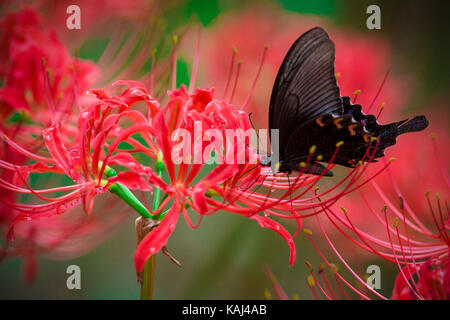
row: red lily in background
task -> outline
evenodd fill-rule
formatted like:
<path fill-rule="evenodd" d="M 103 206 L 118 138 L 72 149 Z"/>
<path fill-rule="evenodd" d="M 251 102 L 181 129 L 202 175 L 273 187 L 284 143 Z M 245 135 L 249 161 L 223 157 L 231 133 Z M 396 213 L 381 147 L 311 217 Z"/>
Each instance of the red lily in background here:
<path fill-rule="evenodd" d="M 25 8 L 17 12 L 7 14 L 0 23 L 2 31 L 0 36 L 2 44 L 1 52 L 0 77 L 3 83 L 0 93 L 0 108 L 1 130 L 5 136 L 0 149 L 2 164 L 0 171 L 2 181 L 10 184 L 19 178 L 10 166 L 8 170 L 4 167 L 12 164 L 21 166 L 27 163 L 27 156 L 9 145 L 8 140 L 25 145 L 33 151 L 37 151 L 46 144 L 39 138 L 42 129 L 62 119 L 68 124 L 63 127 L 66 134 L 73 134 L 77 126 L 72 126 L 71 122 L 78 109 L 76 106 L 84 102 L 84 91 L 91 85 L 97 73 L 97 67 L 92 63 L 71 57 L 43 17 L 31 8 Z M 55 248 L 57 243 L 62 243 L 71 227 L 70 223 L 66 222 L 66 229 L 55 220 L 54 223 L 48 222 L 43 226 L 36 228 L 36 224 L 26 230 L 21 230 L 19 239 L 13 254 L 24 256 L 27 262 L 26 280 L 32 280 L 35 271 L 34 255 L 39 245 L 45 243 L 47 248 Z M 2 190 L 0 222 L 5 225 L 10 224 L 16 213 L 3 202 L 15 202 L 16 192 L 10 188 Z M 43 232 L 44 229 L 50 231 L 61 232 L 63 236 L 53 237 L 53 232 Z M 76 231 L 72 230 L 71 233 L 83 233 L 81 228 Z M 8 255 L 13 251 L 3 252 L 1 256 Z"/>
<path fill-rule="evenodd" d="M 0 75 L 4 80 L 4 84 L 0 91 L 1 113 L 3 126 L 7 126 L 6 120 L 15 112 L 26 112 L 28 119 L 45 127 L 51 124 L 51 120 L 58 120 L 74 113 L 73 106 L 81 102 L 76 100 L 90 87 L 98 70 L 93 63 L 72 58 L 56 36 L 55 32 L 46 24 L 38 13 L 30 8 L 26 8 L 16 13 L 9 13 L 1 22 L 1 41 L 3 45 L 0 51 L 0 57 L 3 62 L 0 66 Z"/>

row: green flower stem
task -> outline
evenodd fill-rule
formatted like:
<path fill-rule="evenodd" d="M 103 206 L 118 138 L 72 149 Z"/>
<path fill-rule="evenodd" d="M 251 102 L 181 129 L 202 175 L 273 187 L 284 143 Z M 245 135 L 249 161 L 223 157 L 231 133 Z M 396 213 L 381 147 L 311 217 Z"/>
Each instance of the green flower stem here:
<path fill-rule="evenodd" d="M 119 183 L 115 183 L 108 187 L 108 190 L 112 193 L 117 195 L 129 205 L 144 218 L 161 221 L 169 210 L 153 216 L 147 209 L 126 186 Z M 141 286 L 141 300 L 152 300 L 153 298 L 154 279 L 156 256 L 152 255 L 146 262 L 141 275 L 142 279 Z M 161 152 L 159 152 L 157 158 L 156 170 L 159 177 L 161 177 L 165 168 L 163 160 L 163 156 Z M 160 204 L 161 188 L 155 187 L 154 192 L 153 205 L 152 210 L 156 211 Z M 104 173 L 108 178 L 117 176 L 117 172 L 113 168 L 106 166 Z M 213 197 L 219 195 L 216 191 L 211 189 L 206 192 L 206 197 Z M 189 204 L 185 202 L 185 208 L 190 208 Z M 99 163 L 99 167 L 101 167 L 102 163 Z"/>
<path fill-rule="evenodd" d="M 154 218 L 147 209 L 134 195 L 128 188 L 119 183 L 118 183 L 111 185 L 108 189 L 111 193 L 115 194 L 125 201 L 128 204 L 139 213 L 142 217 L 150 219 Z"/>
<path fill-rule="evenodd" d="M 141 300 L 153 300 L 154 277 L 155 271 L 156 255 L 152 255 L 146 262 L 142 273 L 141 296 Z M 158 176 L 161 177 L 164 170 L 163 156 L 160 150 L 157 157 L 156 171 Z M 155 211 L 157 210 L 160 204 L 160 190 L 157 186 L 154 191 L 153 206 L 152 210 Z M 161 220 L 164 215 L 162 214 L 158 216 L 158 220 Z"/>
<path fill-rule="evenodd" d="M 119 183 L 115 183 L 108 187 L 108 190 L 112 193 L 118 196 L 128 204 L 143 217 L 150 219 L 154 219 L 154 217 L 140 201 L 134 195 L 127 187 Z M 117 172 L 112 168 L 106 165 L 105 174 L 108 177 L 113 177 L 117 176 Z"/>
<path fill-rule="evenodd" d="M 144 218 L 148 219 L 159 220 L 159 221 L 164 217 L 167 212 L 165 212 L 156 216 L 152 215 L 133 193 L 125 186 L 119 183 L 116 183 L 109 186 L 108 190 L 112 193 L 117 195 L 129 205 Z M 152 300 L 153 298 L 155 263 L 155 255 L 152 255 L 147 261 L 141 275 L 142 279 L 141 286 L 141 300 Z M 156 168 L 157 174 L 160 178 L 164 170 L 164 164 L 162 154 L 160 151 L 158 154 Z M 160 200 L 159 202 L 161 190 L 156 186 L 154 193 L 153 205 L 152 210 L 155 211 L 159 208 Z M 104 173 L 108 178 L 117 176 L 117 172 L 113 168 L 106 166 Z M 101 167 L 102 163 L 99 163 L 99 167 Z"/>
<path fill-rule="evenodd" d="M 146 262 L 146 263 L 142 272 L 141 294 L 140 299 L 143 300 L 153 300 L 154 278 L 155 268 L 156 258 L 155 260 L 156 255 L 152 255 Z"/>

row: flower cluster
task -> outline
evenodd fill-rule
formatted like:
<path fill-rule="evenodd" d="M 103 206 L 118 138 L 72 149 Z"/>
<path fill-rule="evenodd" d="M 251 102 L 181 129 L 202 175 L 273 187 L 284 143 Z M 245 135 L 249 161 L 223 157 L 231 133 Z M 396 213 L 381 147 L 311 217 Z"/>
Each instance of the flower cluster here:
<path fill-rule="evenodd" d="M 3 249 L 1 257 L 24 256 L 27 262 L 27 277 L 31 279 L 35 271 L 35 255 L 39 252 L 68 256 L 88 250 L 94 246 L 130 215 L 131 208 L 142 217 L 137 225 L 138 243 L 134 259 L 136 271 L 141 272 L 149 258 L 164 248 L 182 215 L 191 228 L 197 228 L 204 217 L 223 211 L 251 219 L 261 227 L 273 230 L 287 242 L 290 251 L 289 266 L 297 259 L 294 238 L 299 234 L 305 218 L 313 218 L 315 227 L 303 231 L 324 261 L 317 274 L 310 263 L 306 263 L 311 275 L 307 280 L 313 297 L 348 298 L 347 287 L 361 298 L 386 298 L 367 284 L 352 268 L 330 237 L 338 233 L 361 249 L 392 262 L 399 268 L 392 299 L 413 298 L 424 299 L 449 298 L 450 276 L 449 267 L 448 208 L 437 194 L 435 201 L 426 193 L 424 214 L 417 213 L 414 195 L 402 193 L 396 182 L 401 176 L 410 177 L 411 165 L 405 163 L 390 171 L 393 159 L 384 158 L 377 165 L 369 164 L 378 150 L 375 138 L 362 159 L 354 168 L 337 172 L 337 179 L 323 178 L 342 146 L 342 141 L 336 144 L 334 153 L 322 174 L 312 175 L 304 171 L 322 159 L 314 156 L 315 145 L 295 176 L 270 170 L 260 164 L 261 151 L 245 133 L 253 129 L 248 110 L 263 120 L 261 105 L 265 105 L 284 50 L 271 50 L 265 47 L 259 65 L 253 57 L 262 40 L 244 34 L 273 35 L 276 48 L 286 48 L 300 32 L 278 34 L 281 27 L 295 23 L 295 19 L 264 25 L 267 32 L 253 32 L 257 20 L 276 21 L 266 12 L 238 18 L 245 25 L 225 21 L 226 32 L 210 31 L 206 36 L 206 64 L 211 67 L 201 75 L 206 79 L 216 79 L 223 89 L 218 96 L 212 87 L 195 88 L 200 53 L 199 36 L 189 85 L 176 86 L 177 42 L 175 37 L 171 61 L 162 61 L 162 74 L 171 64 L 172 86 L 163 97 L 154 93 L 168 89 L 155 71 L 155 55 L 151 60 L 151 74 L 147 81 L 124 80 L 108 82 L 117 69 L 104 70 L 91 63 L 71 57 L 52 31 L 32 9 L 27 9 L 5 17 L 2 26 L 0 57 L 5 61 L 0 67 L 1 140 L 0 153 L 1 227 L 7 230 L 7 239 L 16 243 Z M 376 55 L 374 47 L 357 36 L 351 38 L 351 51 L 345 36 L 336 31 L 338 81 L 344 94 L 359 86 L 368 95 L 354 95 L 369 109 L 376 103 L 382 87 L 373 86 L 373 78 L 383 77 L 379 69 L 388 59 L 388 50 L 381 41 Z M 344 267 L 357 279 L 358 286 L 352 285 L 326 257 L 312 237 L 318 229 Z M 144 66 L 153 43 L 148 42 L 126 70 L 133 74 Z M 399 106 L 398 80 L 385 87 L 389 99 Z M 121 67 L 135 48 L 132 43 L 116 56 Z M 269 277 L 279 298 L 288 298 L 268 268 Z M 239 51 L 233 50 L 228 76 L 224 76 L 229 65 L 229 57 L 224 58 L 224 45 L 237 46 Z M 247 65 L 257 73 L 243 71 L 242 63 L 235 61 L 238 54 L 250 58 Z M 95 75 L 99 70 L 103 89 L 91 89 Z M 115 49 L 111 47 L 100 61 L 115 61 Z M 440 165 L 445 180 L 441 191 L 448 192 L 449 182 L 445 166 Z M 362 201 L 344 197 L 356 190 L 360 192 Z M 230 24 L 241 37 L 229 39 Z M 329 267 L 336 283 L 333 287 L 325 271 Z M 244 100 L 240 107 L 232 103 L 235 97 Z M 384 206 L 380 214 L 376 207 L 380 199 Z M 257 90 L 256 84 L 262 80 L 264 90 Z M 367 213 L 373 217 L 369 231 Z M 391 184 L 392 194 L 387 194 L 387 184 Z M 136 34 L 135 42 L 146 42 Z M 293 224 L 296 232 L 288 231 Z"/>
<path fill-rule="evenodd" d="M 0 210 L 0 224 L 3 231 L 15 221 L 21 220 L 21 213 L 37 210 L 43 216 L 51 216 L 43 213 L 48 211 L 49 207 L 44 205 L 38 209 L 25 206 L 18 208 L 13 204 L 17 202 L 30 201 L 33 193 L 38 201 L 52 202 L 59 213 L 65 211 L 64 207 L 75 207 L 80 192 L 87 191 L 69 187 L 58 189 L 49 188 L 47 179 L 50 175 L 52 183 L 67 184 L 70 179 L 80 179 L 75 170 L 68 169 L 68 165 L 73 165 L 73 155 L 66 156 L 62 148 L 71 144 L 78 131 L 78 120 L 84 105 L 93 99 L 85 93 L 94 83 L 106 85 L 105 81 L 115 75 L 136 45 L 137 37 L 122 50 L 118 51 L 118 44 L 111 43 L 102 56 L 101 62 L 98 66 L 91 62 L 71 56 L 46 18 L 31 7 L 24 7 L 17 11 L 6 14 L 0 22 L 2 31 L 0 37 L 2 44 L 0 55 L 2 62 L 0 66 L 0 113 L 2 140 L 0 147 L 0 176 L 2 183 Z M 74 209 L 70 215 L 60 215 L 31 221 L 16 228 L 15 246 L 7 245 L 2 250 L 1 257 L 18 256 L 24 257 L 26 264 L 26 279 L 31 280 L 36 270 L 36 253 L 45 253 L 50 256 L 70 258 L 87 251 L 97 245 L 120 226 L 120 222 L 129 216 L 129 211 L 124 209 L 116 199 L 103 198 L 99 203 L 114 210 L 100 210 L 94 215 L 86 216 L 86 210 Z M 142 55 L 135 57 L 133 68 L 127 69 L 131 74 L 142 67 L 144 54 L 148 53 L 148 49 L 142 48 Z M 70 190 L 76 192 L 61 199 L 48 199 L 42 194 L 52 192 L 65 193 Z M 34 173 L 41 175 L 47 171 L 46 178 L 28 177 Z M 26 191 L 12 187 L 18 186 L 28 189 Z M 147 41 L 147 46 L 153 46 L 153 41 Z M 111 56 L 111 52 L 120 54 Z"/>
<path fill-rule="evenodd" d="M 449 184 L 448 175 L 436 142 L 437 138 L 433 133 L 431 143 L 427 143 L 432 147 L 439 179 L 433 179 L 434 183 L 429 186 L 434 190 L 439 189 L 443 183 L 444 194 L 437 193 L 433 196 L 429 190 L 422 196 L 407 190 L 407 196 L 398 185 L 404 182 L 400 179 L 393 179 L 392 167 L 370 182 L 372 191 L 368 187 L 360 188 L 361 203 L 353 204 L 350 208 L 341 206 L 338 210 L 332 207 L 325 210 L 325 217 L 316 217 L 316 223 L 320 232 L 340 262 L 356 281 L 356 286 L 344 278 L 335 264 L 331 263 L 314 239 L 312 230 L 304 229 L 314 248 L 324 261 L 316 273 L 311 264 L 306 262 L 311 275 L 307 278 L 312 298 L 318 299 L 322 296 L 328 299 L 348 299 L 350 294 L 343 288 L 345 287 L 362 299 L 368 299 L 372 296 L 382 299 L 388 299 L 373 288 L 365 281 L 364 276 L 353 269 L 336 242 L 332 240 L 332 236 L 336 231 L 344 236 L 348 242 L 338 244 L 353 252 L 355 247 L 350 248 L 346 243 L 352 243 L 359 249 L 358 254 L 366 252 L 376 255 L 396 265 L 399 271 L 390 299 L 449 299 L 450 285 L 449 256 L 450 249 L 449 234 L 449 214 L 447 200 Z M 269 269 L 268 274 L 278 298 L 283 299 L 287 297 Z M 327 268 L 331 271 L 336 285 L 332 286 L 327 276 Z M 325 227 L 325 222 L 333 224 L 335 231 Z M 386 204 L 379 211 L 376 206 L 378 202 Z M 357 198 L 353 196 L 353 201 L 358 202 Z M 423 206 L 418 204 L 422 198 Z M 443 157 L 448 158 L 447 152 Z M 426 174 L 433 175 L 433 171 Z"/>
<path fill-rule="evenodd" d="M 109 223 L 98 222 L 93 218 L 94 199 L 108 192 L 115 194 L 142 216 L 156 222 L 138 245 L 135 258 L 136 270 L 142 270 L 146 260 L 165 246 L 182 213 L 190 227 L 197 228 L 203 216 L 214 214 L 220 210 L 241 215 L 257 222 L 261 227 L 272 229 L 283 237 L 289 245 L 290 253 L 289 265 L 293 264 L 296 256 L 294 238 L 300 230 L 302 218 L 316 215 L 345 195 L 366 183 L 359 180 L 367 168 L 365 164 L 358 165 L 333 185 L 320 191 L 318 185 L 326 171 L 321 175 L 310 175 L 301 171 L 294 177 L 271 172 L 259 165 L 257 149 L 246 136 L 236 136 L 227 141 L 227 131 L 242 132 L 252 129 L 248 114 L 225 100 L 216 98 L 214 88 L 194 89 L 199 53 L 199 41 L 196 50 L 193 75 L 188 89 L 183 85 L 176 90 L 176 48 L 172 55 L 172 88 L 165 98 L 156 100 L 153 94 L 153 61 L 150 87 L 139 81 L 116 81 L 112 86 L 125 88 L 118 96 L 102 89 L 90 90 L 96 99 L 79 101 L 80 89 L 89 84 L 71 76 L 76 69 L 69 63 L 80 62 L 69 57 L 52 35 L 53 42 L 43 41 L 57 46 L 43 50 L 45 64 L 39 63 L 40 73 L 34 72 L 36 96 L 25 109 L 35 112 L 39 110 L 39 119 L 35 119 L 16 136 L 6 128 L 2 128 L 3 154 L 0 164 L 2 175 L 0 186 L 5 194 L 1 203 L 10 213 L 2 216 L 2 223 L 9 224 L 8 239 L 13 241 L 16 230 L 29 242 L 31 238 L 50 252 L 63 243 L 74 228 L 77 237 L 86 236 L 92 225 L 79 226 L 76 222 L 61 217 L 72 216 L 81 207 L 87 219 L 101 225 L 100 230 L 107 230 L 114 222 L 123 219 L 124 215 L 120 214 Z M 245 162 L 208 163 L 209 161 L 194 162 L 189 158 L 223 156 L 228 151 Z M 32 177 L 44 174 L 64 177 L 63 181 L 52 179 L 52 186 L 37 188 L 32 186 Z M 25 10 L 7 19 L 24 20 L 36 24 L 40 21 L 32 10 Z M 181 163 L 174 160 L 174 155 L 180 152 L 180 142 L 194 147 L 194 154 L 183 154 Z M 293 235 L 279 223 L 278 219 L 296 221 L 297 232 Z M 34 43 L 31 36 L 23 52 L 26 57 L 33 57 Z M 4 69 L 11 74 L 28 74 L 29 70 L 22 70 L 12 65 Z M 63 63 L 58 65 L 61 69 L 52 69 L 55 54 Z M 226 143 L 217 148 L 211 148 L 218 136 Z M 199 214 L 198 223 L 191 222 L 190 210 Z M 312 151 L 303 167 L 320 160 L 312 157 Z M 148 206 L 147 197 L 153 193 L 153 207 Z M 30 35 L 32 31 L 19 29 L 18 34 Z M 11 101 L 11 108 L 21 108 L 17 101 Z M 44 236 L 37 232 L 44 229 L 53 231 Z M 187 138 L 178 135 L 181 129 L 187 132 Z M 5 255 L 15 255 L 21 250 L 9 251 Z M 26 133 L 38 143 L 24 139 Z M 214 138 L 207 135 L 213 130 L 216 134 Z M 198 127 L 202 138 L 197 142 Z M 22 88 L 22 94 L 26 96 L 27 88 Z M 339 151 L 341 144 L 337 144 L 335 154 Z M 165 195 L 159 202 L 160 192 Z M 28 229 L 22 225 L 34 225 Z M 36 64 L 25 64 L 28 68 Z M 27 82 L 15 81 L 22 85 Z M 26 252 L 36 252 L 35 248 Z"/>

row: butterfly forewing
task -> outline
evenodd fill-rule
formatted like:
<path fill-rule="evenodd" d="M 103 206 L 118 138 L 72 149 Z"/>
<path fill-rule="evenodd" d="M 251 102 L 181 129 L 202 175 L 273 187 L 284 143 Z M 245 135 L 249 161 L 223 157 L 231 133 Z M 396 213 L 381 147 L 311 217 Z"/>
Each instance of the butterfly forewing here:
<path fill-rule="evenodd" d="M 332 113 L 341 116 L 343 109 L 339 89 L 336 82 L 334 66 L 334 45 L 324 30 L 320 28 L 314 28 L 304 34 L 292 45 L 281 66 L 274 84 L 270 103 L 269 118 L 269 129 L 279 129 L 279 140 L 280 146 L 285 146 L 293 132 L 310 121 L 322 115 Z M 281 159 L 285 156 L 281 149 Z M 291 157 L 298 156 L 291 153 Z"/>

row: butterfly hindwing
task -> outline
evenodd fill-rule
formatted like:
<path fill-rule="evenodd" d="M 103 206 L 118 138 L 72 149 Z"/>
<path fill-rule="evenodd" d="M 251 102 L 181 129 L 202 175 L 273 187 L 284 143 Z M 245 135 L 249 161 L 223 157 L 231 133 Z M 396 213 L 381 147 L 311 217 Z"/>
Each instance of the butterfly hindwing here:
<path fill-rule="evenodd" d="M 366 130 L 362 121 L 356 121 L 350 114 L 345 114 L 341 116 L 337 116 L 330 114 L 326 114 L 311 121 L 294 131 L 291 135 L 285 148 L 286 152 L 286 156 L 283 160 L 284 166 L 292 169 L 299 168 L 300 162 L 305 162 L 309 158 L 308 162 L 314 164 L 316 160 L 325 162 L 329 162 L 333 159 L 332 163 L 343 165 L 349 167 L 354 167 L 358 161 L 363 158 L 368 147 L 373 143 L 371 139 L 373 135 Z M 339 147 L 339 151 L 335 155 L 336 147 L 336 143 L 344 143 Z M 310 148 L 315 145 L 314 153 L 310 155 Z M 313 173 L 310 170 L 305 172 Z"/>

